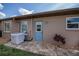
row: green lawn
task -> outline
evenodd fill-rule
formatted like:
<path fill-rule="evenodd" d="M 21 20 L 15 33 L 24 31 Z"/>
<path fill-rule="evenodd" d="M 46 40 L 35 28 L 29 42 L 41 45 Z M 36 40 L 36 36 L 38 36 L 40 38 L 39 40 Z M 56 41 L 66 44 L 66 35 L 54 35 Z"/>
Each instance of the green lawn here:
<path fill-rule="evenodd" d="M 26 51 L 24 51 L 17 49 L 9 47 L 2 45 L 0 45 L 0 56 L 42 56 L 39 54 L 37 54 Z"/>

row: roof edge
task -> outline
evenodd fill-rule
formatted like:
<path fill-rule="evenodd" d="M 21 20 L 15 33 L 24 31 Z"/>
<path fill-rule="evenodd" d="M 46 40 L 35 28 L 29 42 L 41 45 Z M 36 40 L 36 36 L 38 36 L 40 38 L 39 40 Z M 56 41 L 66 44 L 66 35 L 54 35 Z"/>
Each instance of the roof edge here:
<path fill-rule="evenodd" d="M 14 18 L 18 18 L 27 17 L 25 18 L 29 17 L 38 16 L 50 14 L 54 14 L 67 12 L 72 11 L 76 11 L 74 12 L 78 11 L 79 13 L 79 8 L 70 8 L 68 9 L 64 9 L 58 10 L 48 11 L 36 13 L 25 15 L 18 16 L 12 17 L 1 19 L 0 20 L 0 21 L 13 19 Z M 77 12 L 77 14 L 78 14 L 78 13 Z"/>

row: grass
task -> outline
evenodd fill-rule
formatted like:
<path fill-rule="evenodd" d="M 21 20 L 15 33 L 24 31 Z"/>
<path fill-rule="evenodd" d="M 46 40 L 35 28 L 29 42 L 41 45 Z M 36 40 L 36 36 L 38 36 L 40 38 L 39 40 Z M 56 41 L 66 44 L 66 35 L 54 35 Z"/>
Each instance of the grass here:
<path fill-rule="evenodd" d="M 33 53 L 31 52 L 21 50 L 9 47 L 2 45 L 0 45 L 0 56 L 41 56 L 43 55 Z"/>

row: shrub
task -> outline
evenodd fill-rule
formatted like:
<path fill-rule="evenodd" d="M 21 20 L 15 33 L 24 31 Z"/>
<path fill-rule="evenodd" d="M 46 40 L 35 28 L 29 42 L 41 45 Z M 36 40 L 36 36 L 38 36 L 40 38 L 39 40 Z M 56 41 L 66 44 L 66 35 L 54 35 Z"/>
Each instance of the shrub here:
<path fill-rule="evenodd" d="M 59 34 L 55 34 L 54 38 L 53 39 L 57 42 L 61 42 L 63 44 L 67 43 L 65 42 L 65 38 Z"/>

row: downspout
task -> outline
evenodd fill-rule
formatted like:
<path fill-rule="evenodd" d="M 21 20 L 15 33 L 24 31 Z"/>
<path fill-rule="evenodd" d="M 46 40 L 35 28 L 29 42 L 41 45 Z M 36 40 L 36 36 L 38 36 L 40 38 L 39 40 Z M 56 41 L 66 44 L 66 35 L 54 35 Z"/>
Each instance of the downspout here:
<path fill-rule="evenodd" d="M 2 37 L 4 37 L 4 19 L 1 23 L 1 27 L 2 29 L 1 28 L 2 32 Z"/>
<path fill-rule="evenodd" d="M 14 24 L 15 18 L 13 18 L 12 21 L 11 31 L 12 33 L 15 32 L 14 29 Z"/>
<path fill-rule="evenodd" d="M 32 25 L 32 17 L 31 20 L 31 25 L 30 36 L 30 40 L 34 39 L 33 38 L 33 34 Z"/>

